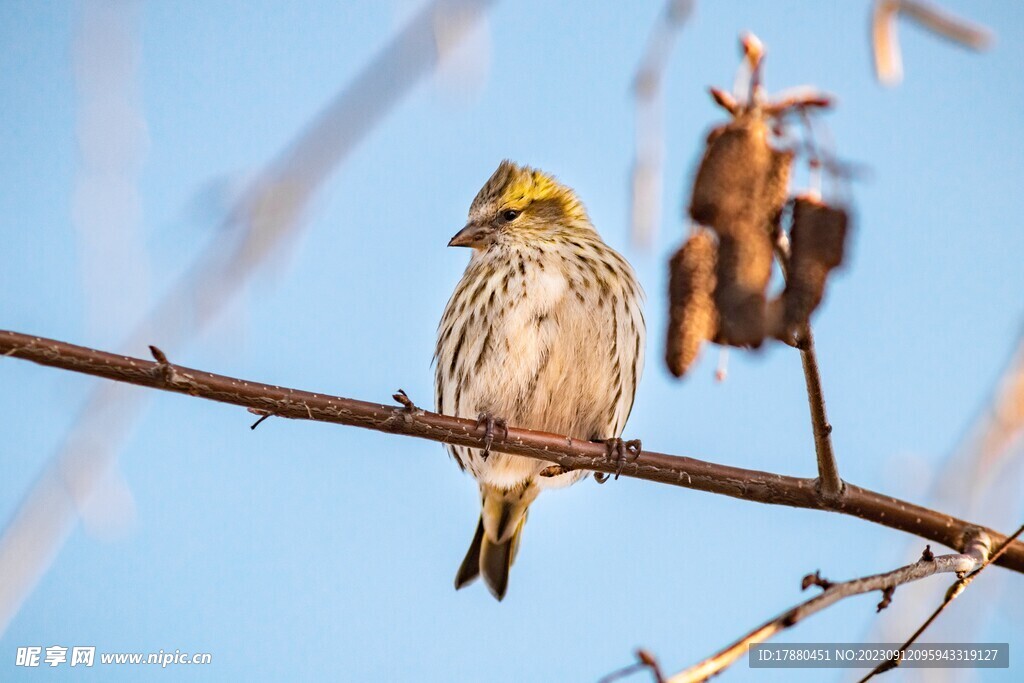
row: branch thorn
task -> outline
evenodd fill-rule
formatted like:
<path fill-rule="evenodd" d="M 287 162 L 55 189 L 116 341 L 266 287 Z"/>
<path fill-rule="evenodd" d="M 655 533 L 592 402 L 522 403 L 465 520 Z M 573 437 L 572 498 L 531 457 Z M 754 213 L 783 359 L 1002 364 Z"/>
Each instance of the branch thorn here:
<path fill-rule="evenodd" d="M 890 586 L 882 589 L 882 600 L 878 603 L 876 611 L 879 612 L 888 607 L 891 603 L 893 595 L 895 590 L 895 586 Z"/>
<path fill-rule="evenodd" d="M 826 590 L 832 586 L 832 582 L 822 577 L 819 570 L 816 570 L 814 574 L 808 574 L 802 579 L 801 586 L 801 590 L 805 590 L 811 586 L 818 586 L 825 590 Z"/>
<path fill-rule="evenodd" d="M 270 411 L 263 411 L 258 409 L 248 408 L 249 412 L 253 414 L 260 415 L 259 419 L 253 423 L 250 427 L 251 430 L 255 430 L 263 421 L 276 414 Z"/>
<path fill-rule="evenodd" d="M 157 364 L 157 370 L 166 383 L 173 383 L 176 378 L 176 373 L 173 366 L 171 365 L 163 351 L 154 345 L 149 345 L 150 352 Z"/>

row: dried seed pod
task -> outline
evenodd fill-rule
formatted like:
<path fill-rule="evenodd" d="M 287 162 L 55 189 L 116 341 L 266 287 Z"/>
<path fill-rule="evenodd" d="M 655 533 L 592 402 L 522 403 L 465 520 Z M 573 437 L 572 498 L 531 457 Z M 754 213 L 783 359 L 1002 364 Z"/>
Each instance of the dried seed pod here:
<path fill-rule="evenodd" d="M 794 155 L 793 150 L 778 150 L 772 149 L 769 169 L 761 195 L 761 205 L 760 210 L 766 219 L 768 233 L 774 236 L 781 228 L 780 224 L 781 216 L 789 195 L 789 183 Z"/>
<path fill-rule="evenodd" d="M 786 327 L 785 314 L 785 302 L 783 294 L 781 293 L 777 297 L 768 301 L 766 305 L 765 324 L 766 332 L 766 336 L 772 337 L 788 345 L 796 347 L 798 345 L 798 341 L 794 334 L 798 330 L 791 330 Z"/>
<path fill-rule="evenodd" d="M 736 235 L 721 235 L 719 240 L 716 276 L 715 302 L 719 317 L 719 327 L 716 341 L 726 345 L 759 347 L 766 334 L 765 308 L 767 287 L 770 277 L 773 254 L 769 235 L 764 231 L 761 223 L 748 219 L 747 228 Z"/>
<path fill-rule="evenodd" d="M 842 263 L 848 224 L 848 214 L 844 209 L 830 206 L 813 197 L 801 196 L 794 200 L 789 277 L 783 296 L 785 307 L 784 321 L 786 329 L 791 331 L 807 323 L 810 316 L 821 302 L 829 272 Z"/>
<path fill-rule="evenodd" d="M 765 316 L 766 289 L 770 279 L 772 259 L 772 236 L 778 231 L 778 222 L 787 197 L 793 152 L 774 149 L 769 143 L 769 123 L 757 109 L 742 113 L 731 122 L 712 131 L 695 178 L 689 212 L 696 221 L 712 227 L 720 238 L 716 269 L 717 285 L 715 300 L 719 316 L 717 342 L 736 346 L 759 346 L 764 339 L 766 327 Z"/>
<path fill-rule="evenodd" d="M 717 325 L 717 314 L 714 305 L 716 246 L 710 231 L 702 229 L 691 237 L 674 255 L 670 261 L 669 300 L 670 304 L 666 354 L 667 366 L 674 376 L 681 377 L 697 357 L 703 344 L 714 336 Z"/>
<path fill-rule="evenodd" d="M 772 164 L 772 150 L 768 143 L 768 127 L 764 119 L 755 112 L 743 114 L 727 124 L 712 130 L 708 137 L 706 148 L 695 178 L 689 210 L 692 218 L 700 224 L 712 226 L 720 235 L 729 232 L 734 224 L 742 222 L 752 209 L 751 199 L 760 197 Z"/>

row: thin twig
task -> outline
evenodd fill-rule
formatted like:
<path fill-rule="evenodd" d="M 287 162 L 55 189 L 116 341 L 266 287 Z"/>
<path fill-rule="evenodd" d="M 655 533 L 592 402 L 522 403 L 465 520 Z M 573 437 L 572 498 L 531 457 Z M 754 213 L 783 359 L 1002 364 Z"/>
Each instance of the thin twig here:
<path fill-rule="evenodd" d="M 896 20 L 899 7 L 899 0 L 876 0 L 872 13 L 871 28 L 871 37 L 876 77 L 879 82 L 885 85 L 894 85 L 900 83 L 903 74 L 901 52 L 899 47 Z"/>
<path fill-rule="evenodd" d="M 831 439 L 832 426 L 828 420 L 818 364 L 811 327 L 808 324 L 801 334 L 799 344 L 810 413 L 818 471 L 817 490 L 825 505 L 838 504 L 844 492 L 844 483 L 840 477 Z M 776 240 L 774 244 L 775 255 L 784 277 L 788 279 L 789 263 L 789 248 L 788 241 Z"/>
<path fill-rule="evenodd" d="M 985 49 L 991 45 L 993 36 L 992 31 L 985 27 L 955 16 L 934 5 L 916 0 L 900 0 L 900 13 L 914 20 L 919 24 L 939 36 L 964 47 L 979 51 Z"/>
<path fill-rule="evenodd" d="M 762 503 L 838 512 L 919 536 L 956 549 L 964 548 L 966 531 L 978 527 L 999 544 L 1006 536 L 944 513 L 848 484 L 839 503 L 825 504 L 816 490 L 815 480 L 729 466 L 691 458 L 646 451 L 623 464 L 608 458 L 603 444 L 542 432 L 510 427 L 492 442 L 493 451 L 534 458 L 568 468 L 614 474 L 621 469 L 620 475 Z M 275 413 L 277 417 L 330 422 L 482 449 L 484 431 L 476 421 L 424 411 L 410 414 L 405 408 L 301 391 L 222 376 L 174 365 L 174 382 L 167 381 L 157 363 L 98 351 L 53 340 L 0 330 L 0 355 L 12 350 L 10 357 L 109 379 Z M 1024 543 L 1014 542 L 999 560 L 1000 565 L 1024 573 Z M 402 419 L 395 419 L 395 411 L 402 411 Z"/>
<path fill-rule="evenodd" d="M 968 48 L 976 50 L 986 49 L 992 43 L 992 32 L 987 28 L 954 16 L 930 4 L 916 0 L 876 0 L 872 13 L 871 32 L 876 77 L 883 85 L 896 85 L 902 80 L 903 69 L 896 22 L 899 15 L 906 16 L 937 35 Z"/>
<path fill-rule="evenodd" d="M 653 26 L 640 63 L 635 74 L 632 88 L 635 107 L 634 157 L 631 174 L 631 232 L 634 243 L 649 247 L 652 242 L 660 216 L 663 192 L 662 173 L 664 147 L 662 82 L 670 53 L 679 32 L 692 10 L 693 0 L 667 0 L 664 8 Z"/>
<path fill-rule="evenodd" d="M 840 478 L 831 440 L 832 425 L 828 421 L 812 330 L 808 326 L 802 338 L 801 358 L 807 391 L 818 469 L 818 488 L 823 500 L 830 503 L 838 500 L 842 496 L 843 482 Z"/>
<path fill-rule="evenodd" d="M 958 579 L 947 592 L 943 601 L 907 641 L 903 643 L 892 659 L 882 662 L 859 682 L 864 683 L 876 675 L 883 673 L 899 666 L 907 649 L 914 643 L 955 598 L 959 596 L 981 571 L 994 562 L 1003 554 L 1008 546 L 1024 532 L 1024 524 L 1011 535 L 977 568 Z"/>
<path fill-rule="evenodd" d="M 655 683 L 665 683 L 665 678 L 655 657 L 649 652 L 643 649 L 638 649 L 636 652 L 637 661 L 605 676 L 599 679 L 598 683 L 610 683 L 627 677 L 639 671 L 648 670 L 654 679 Z"/>
<path fill-rule="evenodd" d="M 821 594 L 794 607 L 763 624 L 709 658 L 666 679 L 664 683 L 694 683 L 718 674 L 747 653 L 751 645 L 765 641 L 812 615 L 845 598 L 874 591 L 883 591 L 883 599 L 878 607 L 879 611 L 888 605 L 896 586 L 941 573 L 966 573 L 983 566 L 991 549 L 991 540 L 988 534 L 978 529 L 967 534 L 964 553 L 932 556 L 928 549 L 918 561 L 889 572 L 838 583 L 826 582 L 817 573 L 804 578 L 802 586 L 820 585 L 824 589 Z"/>

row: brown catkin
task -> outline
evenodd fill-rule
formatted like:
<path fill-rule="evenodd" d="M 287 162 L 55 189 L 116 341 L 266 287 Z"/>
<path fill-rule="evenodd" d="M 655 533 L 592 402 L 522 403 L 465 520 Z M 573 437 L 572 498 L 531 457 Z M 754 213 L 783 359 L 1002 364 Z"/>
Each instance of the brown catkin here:
<path fill-rule="evenodd" d="M 783 296 L 785 306 L 784 321 L 786 329 L 791 331 L 806 324 L 810 316 L 821 302 L 829 272 L 842 263 L 848 224 L 848 214 L 844 209 L 830 206 L 813 197 L 801 196 L 794 199 L 789 276 Z"/>
<path fill-rule="evenodd" d="M 716 266 L 716 278 L 715 303 L 720 317 L 717 342 L 734 346 L 760 346 L 766 334 L 765 310 L 766 290 L 770 276 L 773 253 L 769 236 L 761 227 L 762 223 L 751 223 L 742 237 L 720 236 Z"/>
<path fill-rule="evenodd" d="M 754 207 L 750 199 L 759 197 L 772 164 L 772 151 L 767 141 L 768 126 L 762 117 L 752 114 L 745 114 L 725 125 L 714 129 L 708 136 L 706 148 L 695 178 L 689 210 L 692 218 L 700 224 L 711 226 L 720 234 L 729 234 L 735 225 L 741 224 Z"/>
<path fill-rule="evenodd" d="M 767 222 L 767 229 L 770 235 L 776 235 L 780 229 L 781 216 L 789 195 L 789 183 L 794 152 L 790 150 L 778 150 L 772 149 L 769 169 L 761 196 L 761 211 Z"/>
<path fill-rule="evenodd" d="M 714 337 L 717 324 L 717 314 L 713 297 L 715 282 L 716 243 L 710 231 L 702 229 L 689 238 L 670 260 L 669 308 L 669 320 L 666 351 L 666 361 L 669 369 L 675 377 L 681 377 L 696 359 L 704 343 Z"/>
<path fill-rule="evenodd" d="M 773 255 L 772 242 L 787 195 L 793 152 L 774 150 L 769 143 L 769 127 L 761 112 L 751 111 L 712 131 L 695 178 L 689 210 L 692 218 L 702 224 L 711 226 L 719 236 L 715 299 L 719 320 L 719 327 L 715 341 L 725 344 L 758 347 L 766 335 L 765 309 L 767 285 L 770 279 Z"/>

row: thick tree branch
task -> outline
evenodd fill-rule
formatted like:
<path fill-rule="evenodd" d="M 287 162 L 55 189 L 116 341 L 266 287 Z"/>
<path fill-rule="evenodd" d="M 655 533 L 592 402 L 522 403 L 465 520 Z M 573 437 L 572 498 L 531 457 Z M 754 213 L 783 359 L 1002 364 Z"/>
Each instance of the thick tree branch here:
<path fill-rule="evenodd" d="M 964 550 L 969 530 L 978 529 L 987 533 L 995 544 L 1003 543 L 1007 536 L 940 512 L 847 484 L 840 500 L 831 503 L 819 497 L 814 479 L 799 478 L 718 464 L 686 457 L 644 451 L 635 461 L 618 464 L 607 459 L 604 445 L 558 435 L 510 427 L 505 438 L 495 439 L 491 450 L 549 461 L 566 467 L 615 474 L 619 467 L 624 476 L 700 490 L 761 503 L 840 512 L 922 537 L 958 550 Z M 472 447 L 482 447 L 482 430 L 475 421 L 422 411 L 260 384 L 173 365 L 127 357 L 9 331 L 0 331 L 0 355 L 26 359 L 40 364 L 250 408 L 259 413 L 288 418 L 330 422 Z M 1024 543 L 1014 541 L 997 563 L 1015 571 L 1024 572 Z"/>
<path fill-rule="evenodd" d="M 992 546 L 988 535 L 980 530 L 968 533 L 969 540 L 963 553 L 933 556 L 927 547 L 920 560 L 892 571 L 839 583 L 827 582 L 816 573 L 803 578 L 803 588 L 818 585 L 824 589 L 822 593 L 792 608 L 763 624 L 706 660 L 665 679 L 663 683 L 696 683 L 717 674 L 748 653 L 750 645 L 763 642 L 812 615 L 845 598 L 878 590 L 884 594 L 878 606 L 879 611 L 889 605 L 893 592 L 897 586 L 941 573 L 967 574 L 984 566 Z"/>

